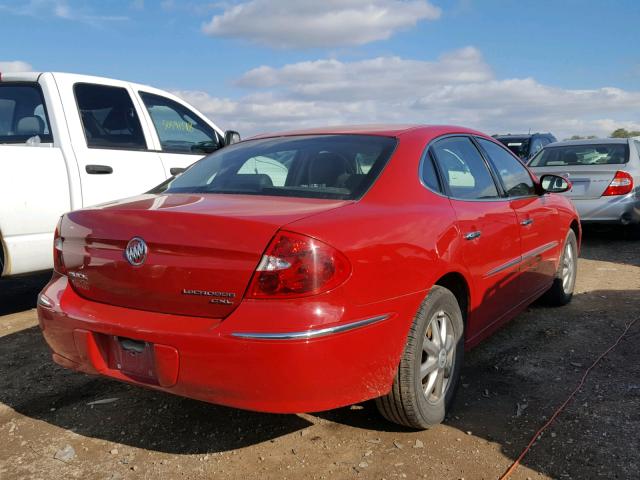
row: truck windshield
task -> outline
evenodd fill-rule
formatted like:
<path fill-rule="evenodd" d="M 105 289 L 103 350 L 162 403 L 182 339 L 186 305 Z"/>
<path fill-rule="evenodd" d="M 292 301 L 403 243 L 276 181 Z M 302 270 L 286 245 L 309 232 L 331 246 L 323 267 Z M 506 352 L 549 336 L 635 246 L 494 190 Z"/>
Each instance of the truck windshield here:
<path fill-rule="evenodd" d="M 397 140 L 389 137 L 362 135 L 312 135 L 261 139 L 245 141 L 222 149 L 197 162 L 167 185 L 167 193 L 216 193 L 339 199 L 359 199 L 374 182 L 392 154 Z"/>
<path fill-rule="evenodd" d="M 38 85 L 24 84 L 0 84 L 0 143 L 20 144 L 38 136 L 39 141 L 45 143 L 52 143 L 53 141 L 48 122 L 41 90 Z"/>

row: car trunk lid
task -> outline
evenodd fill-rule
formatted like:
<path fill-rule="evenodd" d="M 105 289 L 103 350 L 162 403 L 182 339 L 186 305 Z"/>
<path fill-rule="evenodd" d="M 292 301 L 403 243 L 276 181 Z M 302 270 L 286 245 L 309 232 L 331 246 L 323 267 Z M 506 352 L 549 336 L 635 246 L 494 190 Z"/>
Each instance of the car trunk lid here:
<path fill-rule="evenodd" d="M 550 174 L 563 176 L 568 178 L 572 184 L 572 188 L 563 194 L 573 199 L 595 199 L 600 198 L 613 179 L 618 170 L 623 169 L 624 165 L 618 164 L 604 164 L 600 165 L 558 166 L 534 167 L 530 169 L 539 177 L 545 174 Z"/>
<path fill-rule="evenodd" d="M 127 201 L 116 202 L 67 214 L 62 220 L 63 258 L 72 286 L 78 294 L 94 301 L 131 308 L 175 314 L 224 318 L 236 308 L 266 247 L 279 228 L 298 219 L 345 205 L 348 201 L 243 195 L 201 195 L 171 194 L 167 195 L 146 195 Z M 148 250 L 142 265 L 133 266 L 124 255 L 128 244 L 134 237 L 144 240 Z"/>

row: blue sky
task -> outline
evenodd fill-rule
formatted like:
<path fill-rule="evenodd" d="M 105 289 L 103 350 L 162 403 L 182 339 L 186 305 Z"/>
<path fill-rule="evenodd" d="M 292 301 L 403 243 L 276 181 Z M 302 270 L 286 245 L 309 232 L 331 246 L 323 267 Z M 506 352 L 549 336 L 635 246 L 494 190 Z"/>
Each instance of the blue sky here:
<path fill-rule="evenodd" d="M 407 121 L 461 123 L 490 132 L 532 128 L 558 131 L 558 135 L 606 133 L 611 126 L 637 127 L 640 122 L 640 2 L 636 0 L 603 1 L 415 0 L 328 0 L 324 1 L 254 0 L 229 2 L 163 1 L 121 1 L 87 2 L 54 0 L 0 1 L 0 66 L 13 69 L 8 62 L 23 62 L 37 71 L 69 71 L 131 80 L 171 90 L 186 98 L 225 128 L 236 127 L 249 132 L 331 123 Z"/>

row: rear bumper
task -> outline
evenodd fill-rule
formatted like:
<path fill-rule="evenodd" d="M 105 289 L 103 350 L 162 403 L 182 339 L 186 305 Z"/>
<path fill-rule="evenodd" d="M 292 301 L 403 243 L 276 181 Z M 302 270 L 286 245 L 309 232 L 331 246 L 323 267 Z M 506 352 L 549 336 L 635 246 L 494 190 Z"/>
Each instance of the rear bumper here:
<path fill-rule="evenodd" d="M 581 221 L 587 223 L 611 223 L 627 225 L 640 223 L 640 191 L 623 196 L 601 197 L 597 199 L 572 199 L 580 216 Z"/>
<path fill-rule="evenodd" d="M 332 299 L 330 294 L 323 295 L 321 300 L 310 297 L 287 306 L 270 301 L 244 301 L 225 321 L 133 310 L 93 302 L 78 296 L 68 284 L 66 277 L 55 277 L 41 294 L 37 311 L 44 337 L 53 351 L 53 360 L 62 366 L 91 374 L 98 374 L 135 384 L 213 403 L 251 410 L 281 413 L 319 411 L 343 406 L 384 395 L 390 390 L 412 317 L 424 297 L 423 291 L 381 303 L 357 307 L 338 306 L 343 299 Z M 153 379 L 142 380 L 116 368 L 107 345 L 115 336 L 146 342 L 153 345 Z"/>

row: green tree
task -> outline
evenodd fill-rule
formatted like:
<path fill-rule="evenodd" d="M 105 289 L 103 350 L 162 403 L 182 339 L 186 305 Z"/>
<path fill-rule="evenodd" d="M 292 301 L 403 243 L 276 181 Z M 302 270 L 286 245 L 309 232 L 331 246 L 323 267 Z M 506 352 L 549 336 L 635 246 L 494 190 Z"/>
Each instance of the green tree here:
<path fill-rule="evenodd" d="M 618 128 L 611 133 L 610 137 L 613 138 L 627 138 L 631 137 L 640 136 L 640 131 L 629 131 L 623 128 Z"/>

